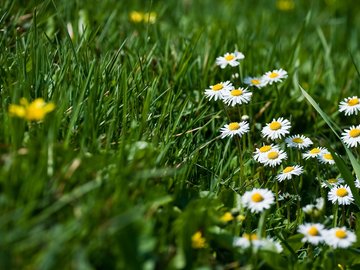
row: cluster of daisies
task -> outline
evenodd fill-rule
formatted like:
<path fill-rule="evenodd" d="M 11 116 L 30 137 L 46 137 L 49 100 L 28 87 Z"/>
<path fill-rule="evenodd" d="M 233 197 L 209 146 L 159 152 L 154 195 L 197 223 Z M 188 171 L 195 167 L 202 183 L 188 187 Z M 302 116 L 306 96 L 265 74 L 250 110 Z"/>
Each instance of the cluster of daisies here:
<path fill-rule="evenodd" d="M 360 124 L 356 125 L 354 125 L 346 129 L 345 129 L 341 135 L 343 141 L 347 146 L 352 148 L 355 147 L 360 146 Z M 359 111 L 360 113 L 360 100 L 357 96 L 354 96 L 346 98 L 344 100 L 340 102 L 339 107 L 339 112 L 341 112 L 345 113 L 345 116 L 349 116 L 355 114 L 356 116 Z"/>
<path fill-rule="evenodd" d="M 323 164 L 334 165 L 335 161 L 331 153 L 325 147 L 315 147 L 308 149 L 314 144 L 311 139 L 301 134 L 290 135 L 291 121 L 279 116 L 268 123 L 261 129 L 261 134 L 265 143 L 254 151 L 253 158 L 263 166 L 270 167 L 275 171 L 277 167 L 281 167 L 279 173 L 273 177 L 279 182 L 292 179 L 303 174 L 304 170 L 303 165 L 286 162 L 289 156 L 282 146 L 300 151 L 298 156 L 306 160 L 315 159 Z M 334 248 L 341 248 L 348 247 L 356 241 L 355 235 L 344 227 L 325 230 L 322 224 L 305 224 L 299 226 L 299 232 L 304 235 L 303 241 L 315 244 L 324 242 Z M 205 96 L 210 100 L 222 100 L 228 107 L 250 103 L 253 93 L 244 87 L 234 87 L 230 81 L 225 81 L 210 86 L 205 92 Z M 254 188 L 241 196 L 241 205 L 252 213 L 261 213 L 270 208 L 275 203 L 275 196 L 271 190 L 263 188 Z M 332 178 L 323 182 L 322 187 L 330 189 L 328 193 L 328 200 L 337 205 L 350 205 L 354 199 L 351 191 L 342 178 Z M 270 238 L 263 238 L 254 234 L 244 234 L 243 236 L 234 238 L 234 246 L 244 248 L 251 247 L 256 250 L 265 249 L 281 252 L 282 248 L 279 243 Z M 251 87 L 259 88 L 281 82 L 287 78 L 287 72 L 281 68 L 257 77 L 246 77 L 243 83 Z M 240 138 L 250 131 L 249 123 L 242 117 L 240 118 L 245 121 L 231 122 L 224 125 L 220 130 L 222 139 L 236 137 Z M 235 67 L 246 57 L 240 52 L 236 51 L 217 58 L 215 63 L 223 69 L 228 66 Z M 343 140 L 349 146 L 354 147 L 360 144 L 360 125 L 351 127 L 343 133 Z M 360 109 L 359 99 L 355 96 L 344 100 L 340 105 L 340 112 L 345 112 L 346 115 L 356 114 Z M 318 215 L 322 212 L 325 203 L 323 198 L 318 198 L 315 203 L 303 207 L 303 211 L 308 214 Z M 360 188 L 360 181 L 356 179 L 356 186 Z M 228 216 L 232 218 L 229 212 Z"/>
<path fill-rule="evenodd" d="M 237 105 L 246 104 L 250 102 L 253 93 L 245 87 L 235 86 L 229 81 L 220 82 L 210 86 L 208 89 L 205 89 L 205 96 L 210 100 L 215 100 L 213 101 L 221 100 L 227 105 L 233 107 Z M 270 85 L 276 82 L 280 82 L 287 77 L 287 72 L 281 69 L 267 72 L 261 77 L 246 77 L 244 80 L 244 84 L 255 87 L 260 88 L 264 87 L 269 84 Z M 223 56 L 217 58 L 216 62 L 222 69 L 229 65 L 233 67 L 239 66 L 240 62 L 238 62 L 246 57 L 240 52 L 236 51 L 232 53 L 227 53 Z M 247 132 L 245 127 L 240 126 L 239 128 L 235 128 L 232 126 L 227 125 L 228 135 L 224 135 L 224 137 L 228 136 L 232 136 L 235 132 L 245 133 Z"/>
<path fill-rule="evenodd" d="M 305 223 L 307 224 L 300 225 L 298 229 L 299 233 L 303 234 L 302 242 L 307 242 L 313 245 L 318 245 L 324 243 L 333 248 L 349 248 L 352 244 L 356 242 L 356 235 L 344 227 L 337 227 L 329 229 L 325 229 L 324 225 L 319 223 Z"/>

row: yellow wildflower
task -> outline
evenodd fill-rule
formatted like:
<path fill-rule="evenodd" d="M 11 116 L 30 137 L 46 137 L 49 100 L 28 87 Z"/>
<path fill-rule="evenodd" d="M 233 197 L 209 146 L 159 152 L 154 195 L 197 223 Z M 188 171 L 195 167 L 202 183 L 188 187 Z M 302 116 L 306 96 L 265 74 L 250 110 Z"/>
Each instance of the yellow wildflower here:
<path fill-rule="evenodd" d="M 289 11 L 294 9 L 295 5 L 294 1 L 292 0 L 277 0 L 276 3 L 277 10 L 278 9 L 282 11 Z"/>
<path fill-rule="evenodd" d="M 9 112 L 11 116 L 13 116 L 25 119 L 29 121 L 39 121 L 43 120 L 46 115 L 47 114 L 55 109 L 55 105 L 52 103 L 46 103 L 42 98 L 38 98 L 34 100 L 34 101 L 30 103 L 24 98 L 23 97 L 20 101 L 20 105 L 12 104 L 10 104 L 9 108 Z"/>
<path fill-rule="evenodd" d="M 141 12 L 136 11 L 132 11 L 130 14 L 130 20 L 135 23 L 139 23 L 143 21 L 144 17 L 144 14 Z"/>
<path fill-rule="evenodd" d="M 144 13 L 143 18 L 144 18 L 144 22 L 153 24 L 154 23 L 155 23 L 157 18 L 157 14 L 154 12 L 150 12 L 148 13 Z"/>
<path fill-rule="evenodd" d="M 232 214 L 230 213 L 232 212 L 225 212 L 227 213 L 223 213 L 225 214 L 221 216 L 220 219 L 222 222 L 226 223 L 233 220 L 234 218 Z"/>
<path fill-rule="evenodd" d="M 147 13 L 136 11 L 132 11 L 130 14 L 130 21 L 131 21 L 135 23 L 142 23 L 140 22 L 150 23 L 152 24 L 156 22 L 157 16 L 156 12 L 145 12 Z"/>
<path fill-rule="evenodd" d="M 206 243 L 206 241 L 204 237 L 203 237 L 201 232 L 199 231 L 198 231 L 192 235 L 191 239 L 192 243 L 192 247 L 195 249 L 200 249 L 205 247 Z"/>

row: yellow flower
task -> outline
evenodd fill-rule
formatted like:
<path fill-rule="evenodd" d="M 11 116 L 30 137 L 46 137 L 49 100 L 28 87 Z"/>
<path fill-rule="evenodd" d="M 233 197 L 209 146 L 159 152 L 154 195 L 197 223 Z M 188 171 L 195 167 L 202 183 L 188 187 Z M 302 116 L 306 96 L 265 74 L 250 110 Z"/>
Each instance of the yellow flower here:
<path fill-rule="evenodd" d="M 286 11 L 293 10 L 295 6 L 295 4 L 293 0 L 277 0 L 276 3 L 277 10 L 278 9 L 282 11 Z"/>
<path fill-rule="evenodd" d="M 139 23 L 143 21 L 144 17 L 144 14 L 141 12 L 136 11 L 132 11 L 130 14 L 130 20 L 135 23 Z"/>
<path fill-rule="evenodd" d="M 201 232 L 199 231 L 196 232 L 196 233 L 192 235 L 191 239 L 192 243 L 192 247 L 195 249 L 200 249 L 205 247 L 206 243 L 206 241 L 204 237 L 203 237 Z"/>
<path fill-rule="evenodd" d="M 225 223 L 226 223 L 233 220 L 234 218 L 232 214 L 230 213 L 232 212 L 228 212 L 224 213 L 224 215 L 220 217 L 220 220 Z"/>
<path fill-rule="evenodd" d="M 140 22 L 150 23 L 152 24 L 156 22 L 157 16 L 156 12 L 149 12 L 145 13 L 137 11 L 132 11 L 130 14 L 130 20 L 135 23 L 142 23 Z"/>
<path fill-rule="evenodd" d="M 143 18 L 144 18 L 144 22 L 153 24 L 155 23 L 157 18 L 157 14 L 154 12 L 150 12 L 148 13 L 144 13 Z"/>
<path fill-rule="evenodd" d="M 20 101 L 20 105 L 12 104 L 10 104 L 9 108 L 9 112 L 11 116 L 13 116 L 25 119 L 29 121 L 39 121 L 43 120 L 46 115 L 47 114 L 55 109 L 55 105 L 52 103 L 45 103 L 45 102 L 42 98 L 38 98 L 34 100 L 34 101 L 30 103 L 24 98 L 23 97 Z"/>

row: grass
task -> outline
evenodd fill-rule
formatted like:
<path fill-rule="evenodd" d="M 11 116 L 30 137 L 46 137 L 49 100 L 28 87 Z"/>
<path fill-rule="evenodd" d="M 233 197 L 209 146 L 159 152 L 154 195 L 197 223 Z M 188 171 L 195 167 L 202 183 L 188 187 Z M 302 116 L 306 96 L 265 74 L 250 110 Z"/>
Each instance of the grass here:
<path fill-rule="evenodd" d="M 350 160 L 340 141 L 327 125 L 328 120 L 342 128 L 358 124 L 359 116 L 347 117 L 338 112 L 338 104 L 343 98 L 358 94 L 359 78 L 357 67 L 360 59 L 357 47 L 358 6 L 339 1 L 296 1 L 294 10 L 283 11 L 276 8 L 276 1 L 209 1 L 132 1 L 128 3 L 121 1 L 6 1 L 0 8 L 0 118 L 0 269 L 235 269 L 246 265 L 256 269 L 358 269 L 358 243 L 347 249 L 332 249 L 324 245 L 314 247 L 301 242 L 302 236 L 296 231 L 303 222 L 318 221 L 330 228 L 343 225 L 360 235 L 357 204 L 344 207 L 333 206 L 326 198 L 326 189 L 320 187 L 318 181 L 343 176 L 348 182 L 354 172 L 358 173 L 359 149 L 350 149 Z M 343 159 L 339 167 L 319 165 L 299 159 L 299 152 L 289 150 L 289 160 L 302 163 L 306 172 L 296 184 L 297 192 L 290 183 L 279 183 L 278 190 L 291 195 L 261 215 L 255 215 L 238 205 L 240 196 L 254 187 L 268 188 L 275 192 L 274 177 L 279 170 L 261 166 L 251 158 L 255 149 L 264 143 L 260 132 L 263 125 L 278 117 L 284 117 L 292 121 L 291 134 L 304 133 L 319 145 L 330 147 Z M 232 73 L 239 72 L 238 85 L 247 75 L 259 75 L 276 68 L 284 68 L 290 75 L 283 83 L 254 92 L 251 104 L 232 109 L 205 98 L 203 90 L 220 81 L 230 80 Z M 38 98 L 55 103 L 56 109 L 39 122 L 30 122 L 8 115 L 9 104 L 18 104 L 22 96 L 31 101 Z M 273 237 L 280 241 L 284 251 L 281 255 L 270 251 L 253 252 L 236 248 L 231 244 L 234 237 L 253 232 Z M 238 141 L 219 138 L 221 126 L 231 121 L 236 121 L 244 114 L 249 116 L 251 132 Z M 240 67 L 221 69 L 215 65 L 216 57 L 238 49 L 246 55 Z M 312 221 L 300 208 L 321 196 L 327 200 L 324 214 Z M 133 10 L 157 13 L 156 23 L 135 23 L 128 19 Z M 200 230 L 206 241 L 204 248 L 193 249 L 191 237 Z M 227 211 L 245 216 L 243 221 L 221 222 L 220 218 Z M 324 114 L 319 114 L 299 89 L 299 83 L 319 106 Z"/>

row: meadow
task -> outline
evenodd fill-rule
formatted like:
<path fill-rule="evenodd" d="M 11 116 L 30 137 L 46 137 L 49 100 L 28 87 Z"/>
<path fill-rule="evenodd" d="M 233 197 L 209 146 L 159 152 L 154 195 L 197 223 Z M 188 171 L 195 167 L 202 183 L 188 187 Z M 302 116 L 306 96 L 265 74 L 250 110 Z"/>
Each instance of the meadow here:
<path fill-rule="evenodd" d="M 195 269 L 199 270 L 258 269 L 360 269 L 360 96 L 359 5 L 347 1 L 325 0 L 314 1 L 298 0 L 188 0 L 116 1 L 106 0 L 42 1 L 4 0 L 0 7 L 0 269 Z"/>

